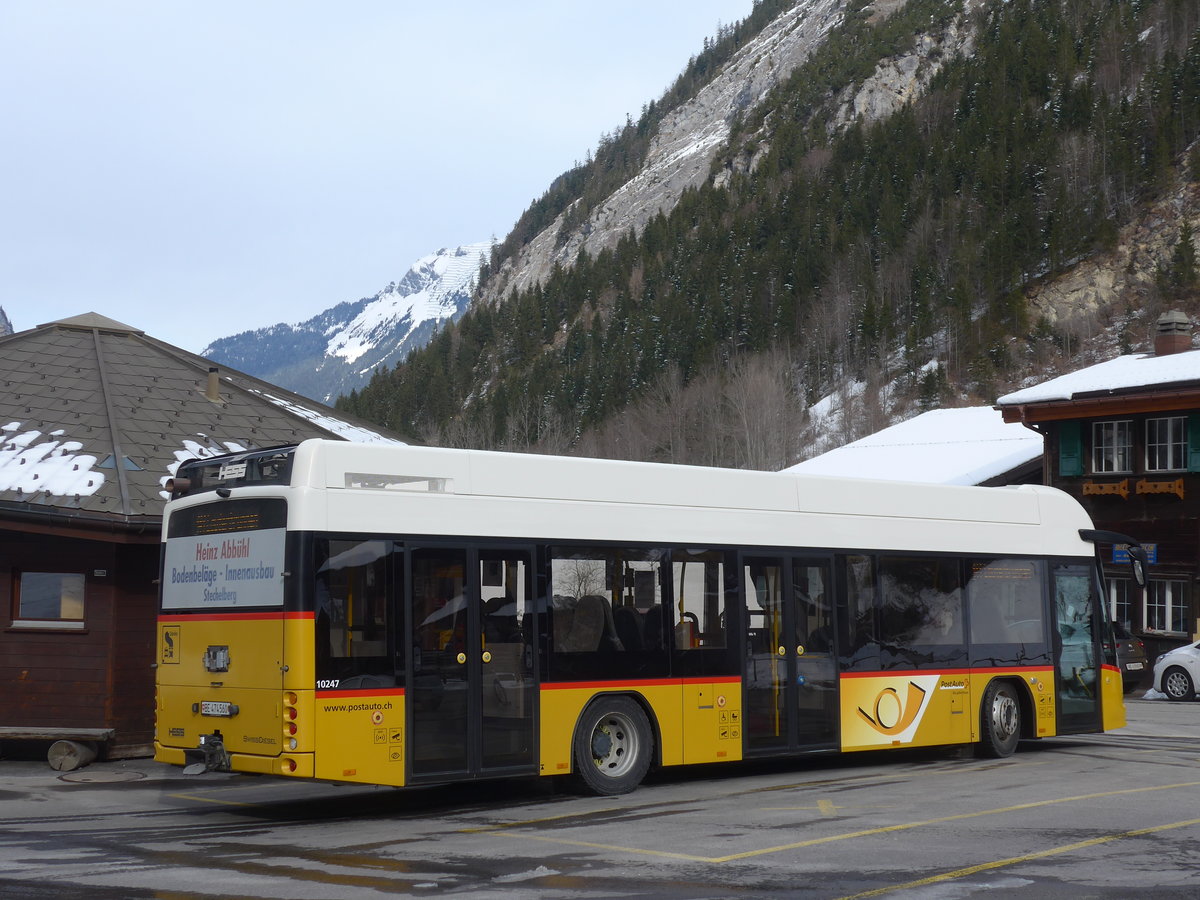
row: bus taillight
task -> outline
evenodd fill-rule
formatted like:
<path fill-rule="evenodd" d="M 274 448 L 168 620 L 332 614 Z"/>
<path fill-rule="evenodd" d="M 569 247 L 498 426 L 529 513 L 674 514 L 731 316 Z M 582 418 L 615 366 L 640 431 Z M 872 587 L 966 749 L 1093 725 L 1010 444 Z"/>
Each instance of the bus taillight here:
<path fill-rule="evenodd" d="M 299 743 L 297 735 L 299 734 L 299 726 L 296 721 L 299 715 L 297 707 L 298 695 L 291 691 L 285 691 L 283 697 L 283 718 L 284 746 L 291 751 L 297 750 Z M 293 760 L 291 771 L 295 770 L 295 764 Z"/>

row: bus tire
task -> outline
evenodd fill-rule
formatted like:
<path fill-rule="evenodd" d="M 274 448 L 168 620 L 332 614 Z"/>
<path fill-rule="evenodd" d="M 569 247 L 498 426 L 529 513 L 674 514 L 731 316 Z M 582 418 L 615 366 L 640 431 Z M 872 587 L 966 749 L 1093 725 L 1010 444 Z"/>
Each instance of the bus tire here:
<path fill-rule="evenodd" d="M 614 795 L 628 793 L 638 786 L 649 769 L 653 755 L 653 741 L 651 728 L 644 712 L 638 703 L 626 696 L 598 697 L 584 710 L 575 732 L 573 751 L 575 771 L 578 779 L 588 791 L 598 795 Z"/>
<path fill-rule="evenodd" d="M 1021 726 L 1021 715 L 1019 699 L 1013 686 L 1005 681 L 992 681 L 985 692 L 981 709 L 981 736 L 978 755 L 988 758 L 1006 758 L 1014 753 L 1020 738 Z"/>
<path fill-rule="evenodd" d="M 1190 701 L 1195 699 L 1195 691 L 1192 679 L 1185 669 L 1178 667 L 1171 667 L 1162 675 L 1162 691 L 1171 701 Z"/>

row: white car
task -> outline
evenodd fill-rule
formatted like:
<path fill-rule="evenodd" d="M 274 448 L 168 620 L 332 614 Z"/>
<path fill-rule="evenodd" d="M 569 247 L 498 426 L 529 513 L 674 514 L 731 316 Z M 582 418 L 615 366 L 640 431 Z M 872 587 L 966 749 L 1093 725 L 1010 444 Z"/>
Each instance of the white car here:
<path fill-rule="evenodd" d="M 1200 682 L 1200 642 L 1174 649 L 1157 657 L 1154 666 L 1154 688 L 1164 694 L 1171 700 L 1177 701 L 1192 700 L 1196 699 L 1196 687 Z"/>

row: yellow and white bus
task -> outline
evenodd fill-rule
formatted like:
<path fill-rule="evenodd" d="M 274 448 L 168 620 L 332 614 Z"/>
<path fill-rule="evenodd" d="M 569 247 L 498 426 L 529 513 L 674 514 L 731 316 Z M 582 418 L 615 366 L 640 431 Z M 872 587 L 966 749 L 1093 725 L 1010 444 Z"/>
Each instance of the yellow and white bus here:
<path fill-rule="evenodd" d="M 650 767 L 897 747 L 975 744 L 984 755 L 1008 756 L 1021 739 L 1099 731 L 1124 725 L 1121 678 L 1114 661 L 1094 542 L 1121 538 L 1096 531 L 1078 502 L 1049 487 L 964 488 L 610 461 L 315 440 L 183 464 L 165 512 L 157 670 L 156 760 L 187 767 L 404 786 L 489 777 L 573 774 L 591 791 L 609 794 L 633 790 Z"/>

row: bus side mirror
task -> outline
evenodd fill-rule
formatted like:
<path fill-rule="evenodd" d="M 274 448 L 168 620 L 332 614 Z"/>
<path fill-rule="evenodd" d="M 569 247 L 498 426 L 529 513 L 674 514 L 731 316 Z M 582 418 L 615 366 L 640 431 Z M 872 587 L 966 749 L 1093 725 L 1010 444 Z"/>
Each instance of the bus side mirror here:
<path fill-rule="evenodd" d="M 1130 563 L 1133 579 L 1139 588 L 1144 588 L 1147 582 L 1146 567 L 1148 563 L 1145 549 L 1139 545 L 1131 545 L 1128 550 L 1130 558 Z"/>

